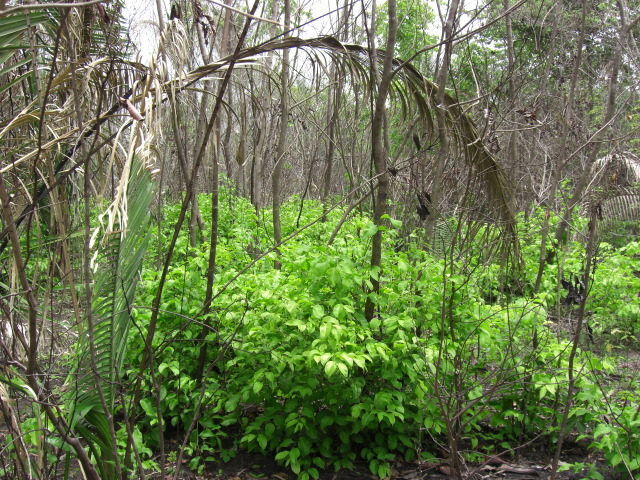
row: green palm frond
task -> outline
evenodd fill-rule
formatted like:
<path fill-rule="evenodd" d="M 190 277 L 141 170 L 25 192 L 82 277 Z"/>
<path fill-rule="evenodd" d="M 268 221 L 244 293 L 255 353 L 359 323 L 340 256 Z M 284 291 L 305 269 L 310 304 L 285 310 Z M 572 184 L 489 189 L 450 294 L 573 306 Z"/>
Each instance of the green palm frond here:
<path fill-rule="evenodd" d="M 0 95 L 9 89 L 14 85 L 32 76 L 34 71 L 30 68 L 23 71 L 22 67 L 30 62 L 33 58 L 27 57 L 19 58 L 16 54 L 19 50 L 29 48 L 29 46 L 24 44 L 23 36 L 29 27 L 33 27 L 42 24 L 48 24 L 55 28 L 56 21 L 52 15 L 46 12 L 35 11 L 30 13 L 1 17 L 0 18 Z"/>
<path fill-rule="evenodd" d="M 123 214 L 114 214 L 116 210 L 120 211 L 120 205 L 108 212 L 115 219 L 112 228 L 101 229 L 102 237 L 94 267 L 96 279 L 92 302 L 93 346 L 88 335 L 82 335 L 78 347 L 78 364 L 68 379 L 69 423 L 75 431 L 83 437 L 92 439 L 103 458 L 109 458 L 112 448 L 110 429 L 100 392 L 104 395 L 104 401 L 109 413 L 113 413 L 116 397 L 116 386 L 119 382 L 130 326 L 130 308 L 133 302 L 139 274 L 149 241 L 149 207 L 153 192 L 153 183 L 149 170 L 137 157 L 133 157 L 126 187 L 126 202 Z M 99 462 L 98 466 L 103 469 L 110 462 Z M 92 348 L 95 359 L 95 366 L 92 361 Z"/>

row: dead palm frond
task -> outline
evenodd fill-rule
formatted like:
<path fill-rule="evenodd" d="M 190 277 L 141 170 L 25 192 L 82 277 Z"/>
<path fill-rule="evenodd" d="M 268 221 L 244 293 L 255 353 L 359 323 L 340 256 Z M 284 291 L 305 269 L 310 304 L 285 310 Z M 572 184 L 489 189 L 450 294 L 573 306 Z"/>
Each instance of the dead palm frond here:
<path fill-rule="evenodd" d="M 611 153 L 595 161 L 591 168 L 591 187 L 598 186 L 602 190 L 602 194 L 606 196 L 608 192 L 611 194 L 619 194 L 624 193 L 626 188 L 632 185 L 640 182 L 640 158 L 631 152 L 626 151 L 618 153 Z"/>
<path fill-rule="evenodd" d="M 225 70 L 232 60 L 239 66 L 255 63 L 262 56 L 270 52 L 286 49 L 302 49 L 320 63 L 323 53 L 339 60 L 342 66 L 350 75 L 353 81 L 364 87 L 364 91 L 371 91 L 370 78 L 370 57 L 368 48 L 357 45 L 345 44 L 332 37 L 320 37 L 309 39 L 291 37 L 284 39 L 270 41 L 260 45 L 243 49 L 234 56 L 230 56 L 179 75 L 161 86 L 153 88 L 151 93 L 155 101 L 146 105 L 146 110 L 158 107 L 167 97 L 187 88 L 197 82 Z M 454 147 L 464 161 L 474 169 L 483 181 L 489 200 L 497 211 L 510 243 L 514 246 L 517 256 L 517 241 L 512 193 L 508 187 L 507 177 L 502 167 L 486 149 L 475 125 L 453 97 L 445 93 L 444 98 L 447 123 L 451 131 Z M 415 115 L 420 119 L 426 132 L 433 134 L 434 130 L 433 116 L 437 90 L 437 86 L 413 67 L 396 59 L 393 64 L 396 71 L 390 93 L 391 99 L 397 101 L 406 116 Z M 12 163 L 14 165 L 34 156 L 38 150 L 34 149 Z M 60 140 L 54 138 L 43 147 L 47 149 L 55 147 Z M 67 141 L 74 135 L 68 132 L 60 137 L 61 141 Z M 386 52 L 378 49 L 377 56 L 381 60 L 386 56 Z M 104 122 L 104 118 L 98 115 L 95 123 Z M 142 98 L 136 98 L 133 103 L 139 102 Z M 25 118 L 32 112 L 24 112 Z"/>
<path fill-rule="evenodd" d="M 485 147 L 476 126 L 454 98 L 445 93 L 443 106 L 436 105 L 437 86 L 425 77 L 410 64 L 394 59 L 395 76 L 390 91 L 390 98 L 399 103 L 404 116 L 416 115 L 423 125 L 424 130 L 431 135 L 435 132 L 433 119 L 435 108 L 444 107 L 455 150 L 478 175 L 483 180 L 486 192 L 492 205 L 496 209 L 508 238 L 508 242 L 513 246 L 516 257 L 519 257 L 517 240 L 513 198 L 504 169 Z M 321 37 L 309 39 L 290 37 L 285 39 L 270 41 L 260 45 L 244 49 L 235 57 L 239 64 L 254 61 L 262 55 L 278 50 L 289 49 L 302 49 L 320 63 L 319 54 L 327 54 L 340 61 L 340 65 L 349 73 L 353 81 L 364 87 L 364 91 L 371 91 L 370 78 L 370 50 L 366 47 L 342 43 L 333 37 Z M 232 57 L 228 57 L 200 67 L 179 78 L 166 83 L 164 89 L 170 88 L 175 91 L 188 87 L 197 81 L 226 68 Z M 387 55 L 384 50 L 377 50 L 377 56 L 381 64 Z"/>
<path fill-rule="evenodd" d="M 640 193 L 636 192 L 623 195 L 618 195 L 608 198 L 602 202 L 602 208 L 603 224 L 607 227 L 616 222 L 638 222 L 640 225 Z"/>

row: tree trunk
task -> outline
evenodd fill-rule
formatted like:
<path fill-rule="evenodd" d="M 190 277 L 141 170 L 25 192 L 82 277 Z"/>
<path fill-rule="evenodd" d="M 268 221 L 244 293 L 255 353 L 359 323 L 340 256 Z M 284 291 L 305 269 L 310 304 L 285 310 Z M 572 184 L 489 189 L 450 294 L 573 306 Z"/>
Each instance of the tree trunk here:
<path fill-rule="evenodd" d="M 511 130 L 507 147 L 507 158 L 514 162 L 518 158 L 518 148 L 517 144 L 518 138 L 518 131 L 516 119 L 515 104 L 516 99 L 515 72 L 515 58 L 511 14 L 505 14 L 506 34 L 507 53 L 508 67 L 508 83 L 510 118 Z M 504 11 L 509 12 L 509 0 L 504 0 Z"/>
<path fill-rule="evenodd" d="M 371 128 L 372 161 L 377 179 L 377 187 L 375 191 L 374 222 L 376 226 L 381 227 L 383 223 L 383 216 L 386 212 L 386 205 L 388 194 L 387 153 L 384 146 L 384 122 L 386 111 L 386 101 L 393 74 L 392 63 L 398 25 L 395 0 L 388 0 L 388 36 L 386 46 L 386 54 L 379 82 L 377 82 L 377 92 Z M 379 279 L 382 256 L 382 232 L 379 227 L 372 239 L 371 264 L 371 281 L 372 287 L 365 304 L 365 318 L 369 321 L 373 319 L 375 311 L 375 303 L 372 297 L 379 293 Z M 378 67 L 378 60 L 375 48 L 375 43 L 371 41 L 371 47 L 374 53 L 371 67 L 375 73 Z M 375 1 L 371 9 L 375 10 Z M 372 21 L 372 30 L 376 22 Z M 373 35 L 369 35 L 372 41 Z"/>
<path fill-rule="evenodd" d="M 282 239 L 280 213 L 282 166 L 284 161 L 286 137 L 288 128 L 289 106 L 289 88 L 288 84 L 289 66 L 289 50 L 285 49 L 282 53 L 281 86 L 281 114 L 280 127 L 275 164 L 272 176 L 272 201 L 274 240 L 275 245 L 281 244 Z M 290 22 L 290 0 L 284 0 L 284 22 L 285 38 L 289 36 Z M 277 258 L 273 266 L 277 269 L 281 269 L 281 262 Z M 279 256 L 279 250 L 275 250 L 277 251 Z"/>
<path fill-rule="evenodd" d="M 442 55 L 442 60 L 439 66 L 436 77 L 437 88 L 435 113 L 437 122 L 437 129 L 440 146 L 435 162 L 435 169 L 431 197 L 432 208 L 431 213 L 427 218 L 425 230 L 428 244 L 432 243 L 435 226 L 440 216 L 443 192 L 442 184 L 445 168 L 450 151 L 449 133 L 447 129 L 445 100 L 445 91 L 453 45 L 453 38 L 457 17 L 457 13 L 462 4 L 461 0 L 452 0 L 443 32 L 444 41 L 443 43 L 444 51 Z"/>
<path fill-rule="evenodd" d="M 194 376 L 200 383 L 204 381 L 204 373 L 208 348 L 208 343 L 205 341 L 211 322 L 207 319 L 210 309 L 211 300 L 213 296 L 213 287 L 215 280 L 215 273 L 217 253 L 219 222 L 219 156 L 221 148 L 218 143 L 221 137 L 221 133 L 220 117 L 217 117 L 215 125 L 215 133 L 214 137 L 216 144 L 214 147 L 211 193 L 212 210 L 211 215 L 211 232 L 207 274 L 207 282 L 203 314 L 204 322 L 200 334 L 198 338 L 200 342 L 200 349 L 198 362 Z M 225 18 L 220 47 L 220 56 L 225 56 L 229 53 L 229 35 L 231 19 L 230 17 L 231 11 L 225 8 Z M 232 0 L 226 0 L 225 4 L 229 5 Z"/>
<path fill-rule="evenodd" d="M 625 8 L 618 2 L 620 21 L 619 33 L 611 63 L 611 74 L 608 94 L 605 107 L 606 109 L 604 117 L 599 128 L 585 147 L 591 147 L 587 156 L 587 162 L 582 174 L 573 190 L 565 208 L 562 220 L 556 230 L 555 238 L 559 245 L 564 245 L 568 241 L 566 232 L 571 220 L 572 214 L 575 208 L 583 199 L 585 191 L 591 180 L 591 168 L 598 157 L 603 143 L 611 128 L 615 116 L 616 98 L 618 91 L 618 80 L 625 41 L 628 34 L 632 27 L 640 21 L 640 17 L 636 18 L 631 24 L 627 26 Z M 584 0 L 583 16 L 586 16 L 586 0 Z"/>
<path fill-rule="evenodd" d="M 322 194 L 322 200 L 326 202 L 330 194 L 331 190 L 334 158 L 336 141 L 337 125 L 341 103 L 340 102 L 343 90 L 343 81 L 342 74 L 336 66 L 335 61 L 332 61 L 329 77 L 330 86 L 328 95 L 327 116 L 328 132 L 326 165 L 324 174 Z M 347 26 L 350 10 L 348 0 L 345 0 L 343 6 L 343 12 L 338 30 L 342 32 L 341 37 L 341 41 L 346 41 L 347 35 Z"/>

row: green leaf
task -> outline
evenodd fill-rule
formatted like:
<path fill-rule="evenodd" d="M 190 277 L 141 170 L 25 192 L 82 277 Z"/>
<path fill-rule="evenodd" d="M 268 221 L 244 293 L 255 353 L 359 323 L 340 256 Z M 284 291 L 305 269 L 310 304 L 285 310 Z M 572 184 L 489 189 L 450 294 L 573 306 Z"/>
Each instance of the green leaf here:
<path fill-rule="evenodd" d="M 273 433 L 275 432 L 276 428 L 274 424 L 270 422 L 271 423 L 267 423 L 264 427 L 265 434 L 269 437 L 272 437 Z"/>
<path fill-rule="evenodd" d="M 320 421 L 320 425 L 321 429 L 325 429 L 328 426 L 333 425 L 334 421 L 333 417 L 329 415 L 325 415 L 321 417 Z"/>
<path fill-rule="evenodd" d="M 362 233 L 363 238 L 367 238 L 371 237 L 377 233 L 379 229 L 379 227 L 372 222 L 369 222 L 364 229 Z"/>
<path fill-rule="evenodd" d="M 389 221 L 394 228 L 401 228 L 402 226 L 402 221 L 391 218 L 388 214 L 385 214 L 380 217 L 380 218 L 389 220 Z"/>
<path fill-rule="evenodd" d="M 294 447 L 294 448 L 291 449 L 289 453 L 289 458 L 292 463 L 297 461 L 300 455 L 300 453 L 299 449 Z"/>
<path fill-rule="evenodd" d="M 328 376 L 331 376 L 335 371 L 337 367 L 336 362 L 332 360 L 326 363 L 324 368 L 325 372 Z"/>
<path fill-rule="evenodd" d="M 304 456 L 308 455 L 311 451 L 311 442 L 308 438 L 304 437 L 301 437 L 298 443 L 298 447 L 302 455 Z"/>
<path fill-rule="evenodd" d="M 111 453 L 117 449 L 112 444 L 111 433 L 97 386 L 104 395 L 108 409 L 112 415 L 115 409 L 116 392 L 114 388 L 125 375 L 122 368 L 127 349 L 129 332 L 132 322 L 130 308 L 135 302 L 135 294 L 143 259 L 146 253 L 150 235 L 150 206 L 154 186 L 149 171 L 135 155 L 131 161 L 128 181 L 126 185 L 126 225 L 122 223 L 125 216 L 112 211 L 114 224 L 111 231 L 100 230 L 95 234 L 102 233 L 102 238 L 99 242 L 91 318 L 94 332 L 92 345 L 87 334 L 80 336 L 78 343 L 77 363 L 68 376 L 65 397 L 70 413 L 69 424 L 78 429 L 78 435 L 85 436 L 87 432 L 96 431 L 92 435 L 98 443 L 105 464 L 112 462 Z M 140 402 L 147 414 L 151 415 L 155 408 L 148 397 Z M 92 350 L 95 354 L 96 364 L 91 364 Z"/>
<path fill-rule="evenodd" d="M 324 309 L 322 305 L 314 305 L 312 308 L 312 316 L 317 319 L 321 319 L 324 317 L 325 313 Z"/>
<path fill-rule="evenodd" d="M 328 337 L 330 333 L 331 329 L 331 324 L 325 322 L 320 326 L 319 331 L 320 338 L 324 339 Z"/>
<path fill-rule="evenodd" d="M 381 267 L 375 266 L 370 268 L 370 277 L 375 280 L 378 281 L 380 280 Z"/>
<path fill-rule="evenodd" d="M 283 451 L 282 451 L 276 454 L 275 459 L 277 461 L 284 460 L 282 459 L 287 459 L 289 456 L 289 451 L 287 450 Z"/>

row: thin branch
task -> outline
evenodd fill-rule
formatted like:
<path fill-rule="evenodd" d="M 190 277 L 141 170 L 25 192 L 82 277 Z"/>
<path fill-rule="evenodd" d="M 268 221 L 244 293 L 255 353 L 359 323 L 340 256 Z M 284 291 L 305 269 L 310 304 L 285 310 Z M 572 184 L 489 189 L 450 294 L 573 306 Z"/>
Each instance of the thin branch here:
<path fill-rule="evenodd" d="M 100 3 L 105 3 L 105 0 L 90 0 L 90 1 L 78 3 L 56 3 L 38 4 L 22 5 L 5 9 L 0 11 L 0 17 L 2 17 L 17 13 L 36 10 L 44 10 L 56 8 L 74 8 L 93 5 Z"/>
<path fill-rule="evenodd" d="M 507 10 L 503 11 L 501 15 L 474 30 L 471 31 L 451 40 L 444 40 L 432 45 L 428 45 L 417 51 L 403 62 L 399 64 L 394 71 L 394 75 L 401 69 L 412 61 L 421 54 L 440 47 L 448 41 L 452 41 L 452 44 L 455 45 L 489 28 L 505 17 L 512 13 L 528 1 L 529 0 L 520 0 Z"/>
<path fill-rule="evenodd" d="M 283 26 L 282 24 L 276 21 L 261 17 L 257 16 L 251 14 L 235 8 L 229 5 L 224 4 L 219 2 L 215 0 L 207 0 L 207 1 L 216 5 L 234 12 L 249 18 L 264 22 L 265 22 L 279 26 Z"/>

